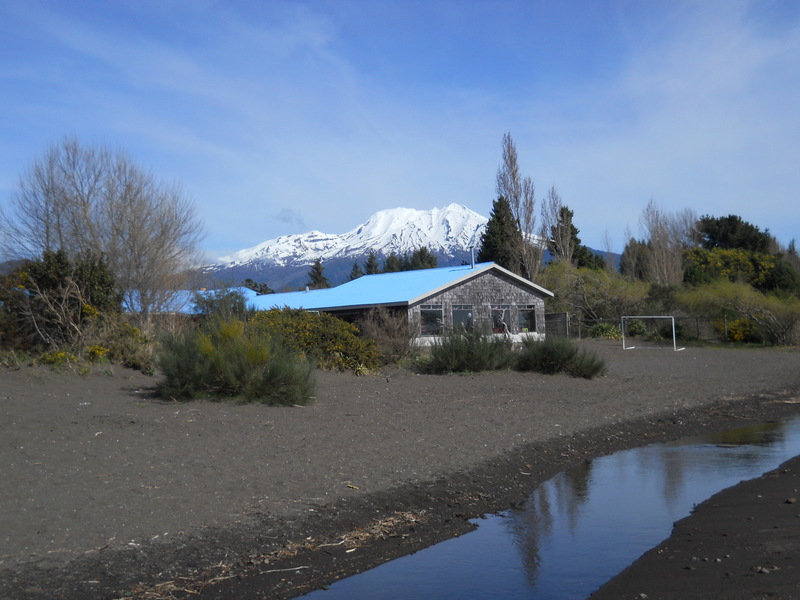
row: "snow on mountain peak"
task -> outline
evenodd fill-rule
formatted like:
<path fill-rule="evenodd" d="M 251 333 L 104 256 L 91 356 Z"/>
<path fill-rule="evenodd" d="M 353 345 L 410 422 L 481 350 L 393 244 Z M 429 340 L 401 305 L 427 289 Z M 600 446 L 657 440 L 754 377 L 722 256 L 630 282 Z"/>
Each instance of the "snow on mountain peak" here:
<path fill-rule="evenodd" d="M 317 231 L 283 236 L 270 240 L 220 259 L 219 265 L 233 266 L 257 262 L 269 262 L 280 265 L 297 264 L 310 264 L 318 258 L 322 260 L 362 255 L 372 251 L 385 256 L 392 252 L 401 254 L 425 247 L 434 252 L 449 254 L 466 251 L 471 247 L 477 247 L 487 219 L 466 207 L 453 203 L 441 209 L 437 208 L 427 211 L 405 208 L 397 208 L 378 211 L 364 223 L 352 230 L 343 234 L 328 234 Z"/>

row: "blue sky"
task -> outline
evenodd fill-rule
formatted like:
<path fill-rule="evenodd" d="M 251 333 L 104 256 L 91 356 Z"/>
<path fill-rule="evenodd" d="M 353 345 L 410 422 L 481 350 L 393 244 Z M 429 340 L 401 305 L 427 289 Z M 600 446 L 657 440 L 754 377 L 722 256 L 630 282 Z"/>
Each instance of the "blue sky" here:
<path fill-rule="evenodd" d="M 555 184 L 588 246 L 622 251 L 627 231 L 639 235 L 638 218 L 650 198 L 669 212 L 691 207 L 700 215 L 736 214 L 770 232 L 785 244 L 800 234 L 800 1 L 674 0 L 519 1 L 435 0 L 340 0 L 276 1 L 148 0 L 80 1 L 0 0 L 0 202 L 8 203 L 24 170 L 49 147 L 67 135 L 127 150 L 137 163 L 168 182 L 180 182 L 207 227 L 204 247 L 211 259 L 280 235 L 315 230 L 340 234 L 360 224 L 376 211 L 401 206 L 426 210 L 456 202 L 489 216 L 504 132 L 512 133 L 524 175 L 534 178 L 539 199 Z"/>

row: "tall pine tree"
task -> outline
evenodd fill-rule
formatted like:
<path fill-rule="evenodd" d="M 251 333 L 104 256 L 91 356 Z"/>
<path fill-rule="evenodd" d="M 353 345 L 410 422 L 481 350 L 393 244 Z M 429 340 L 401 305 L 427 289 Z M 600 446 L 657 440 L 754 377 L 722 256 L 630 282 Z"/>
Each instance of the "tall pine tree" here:
<path fill-rule="evenodd" d="M 404 271 L 434 268 L 438 267 L 438 261 L 436 255 L 431 252 L 426 246 L 413 251 L 410 255 L 407 253 L 403 255 L 401 269 Z"/>
<path fill-rule="evenodd" d="M 353 265 L 349 278 L 350 282 L 363 276 L 364 274 L 360 266 L 356 260 Z"/>
<path fill-rule="evenodd" d="M 402 266 L 402 261 L 400 257 L 393 251 L 386 257 L 384 264 L 383 272 L 385 273 L 398 272 L 403 270 Z"/>
<path fill-rule="evenodd" d="M 493 261 L 499 265 L 513 272 L 524 276 L 521 262 L 519 249 L 523 242 L 522 236 L 508 201 L 502 196 L 494 201 L 490 217 L 481 239 L 481 246 L 478 256 L 478 262 L 484 262 Z"/>
<path fill-rule="evenodd" d="M 364 265 L 364 273 L 367 275 L 379 274 L 380 270 L 380 266 L 375 252 L 371 250 L 368 255 Z"/>
<path fill-rule="evenodd" d="M 324 268 L 321 259 L 317 258 L 309 271 L 309 281 L 307 285 L 310 289 L 322 289 L 330 287 L 330 282 L 324 274 Z"/>

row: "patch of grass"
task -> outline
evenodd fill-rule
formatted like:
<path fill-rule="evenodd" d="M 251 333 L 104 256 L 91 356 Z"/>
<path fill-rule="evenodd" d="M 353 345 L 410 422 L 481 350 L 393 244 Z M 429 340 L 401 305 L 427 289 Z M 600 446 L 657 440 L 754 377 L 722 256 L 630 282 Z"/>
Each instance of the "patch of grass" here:
<path fill-rule="evenodd" d="M 28 355 L 26 353 L 13 350 L 0 350 L 0 367 L 16 369 L 20 368 L 23 364 L 28 364 L 32 362 L 32 358 Z"/>

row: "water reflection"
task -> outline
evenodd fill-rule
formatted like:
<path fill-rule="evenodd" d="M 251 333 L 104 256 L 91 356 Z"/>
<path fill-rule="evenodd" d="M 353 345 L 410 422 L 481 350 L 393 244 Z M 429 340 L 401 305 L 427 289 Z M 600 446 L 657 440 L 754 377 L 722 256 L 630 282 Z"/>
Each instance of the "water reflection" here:
<path fill-rule="evenodd" d="M 673 522 L 689 514 L 692 507 L 721 489 L 758 475 L 800 452 L 800 419 L 783 424 L 776 423 L 744 428 L 710 436 L 627 451 L 589 461 L 556 476 L 535 490 L 522 509 L 506 513 L 502 527 L 514 539 L 532 589 L 529 598 L 584 598 L 643 553 L 669 535 Z"/>
<path fill-rule="evenodd" d="M 780 422 L 768 423 L 744 427 L 728 431 L 708 435 L 705 438 L 708 443 L 720 445 L 743 445 L 768 446 L 779 442 L 784 435 L 784 431 Z"/>
<path fill-rule="evenodd" d="M 757 476 L 800 453 L 800 417 L 783 423 L 772 423 L 679 442 L 636 449 L 584 462 L 542 484 L 532 493 L 523 508 L 479 520 L 479 530 L 334 584 L 328 591 L 313 593 L 306 597 L 396 599 L 457 597 L 464 600 L 494 597 L 525 600 L 551 598 L 582 600 L 647 550 L 668 536 L 673 522 L 689 514 L 692 507 L 722 489 Z"/>

